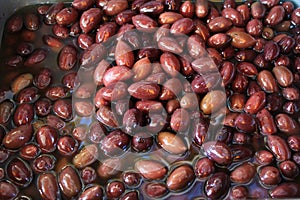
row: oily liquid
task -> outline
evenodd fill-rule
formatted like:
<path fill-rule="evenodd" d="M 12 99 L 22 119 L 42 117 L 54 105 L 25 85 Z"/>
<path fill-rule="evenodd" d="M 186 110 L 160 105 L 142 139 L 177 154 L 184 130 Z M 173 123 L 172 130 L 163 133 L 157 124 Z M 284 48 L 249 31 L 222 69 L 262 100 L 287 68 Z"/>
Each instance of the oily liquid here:
<path fill-rule="evenodd" d="M 17 54 L 15 51 L 19 43 L 28 40 L 28 37 L 23 37 L 28 31 L 23 28 L 19 33 L 10 34 L 4 33 L 2 41 L 2 46 L 0 50 L 0 61 L 1 65 L 0 70 L 1 77 L 0 82 L 1 87 L 9 90 L 12 80 L 19 75 L 23 73 L 30 73 L 34 76 L 43 68 L 47 68 L 51 69 L 52 75 L 52 85 L 59 85 L 64 74 L 71 72 L 62 72 L 59 68 L 57 62 L 57 58 L 60 48 L 52 48 L 45 45 L 42 39 L 44 34 L 48 34 L 52 35 L 52 27 L 41 22 L 38 30 L 33 33 L 35 39 L 28 41 L 33 45 L 34 49 L 42 47 L 48 51 L 47 57 L 43 62 L 30 67 L 22 66 L 12 67 L 5 64 L 7 58 Z M 123 164 L 122 170 L 133 170 L 135 161 L 141 158 L 150 158 L 158 160 L 169 166 L 169 173 L 181 163 L 187 163 L 193 166 L 199 158 L 204 157 L 204 153 L 192 141 L 192 137 L 190 136 L 184 141 L 188 144 L 190 151 L 184 155 L 177 157 L 171 155 L 162 150 L 155 141 L 150 151 L 145 153 L 137 153 L 129 149 L 126 153 L 122 155 L 120 160 Z M 174 193 L 170 193 L 161 199 L 184 200 L 193 199 L 198 200 L 206 198 L 204 191 L 205 180 L 196 179 L 193 183 L 190 184 L 186 190 Z M 260 184 L 256 173 L 254 180 L 249 184 L 245 184 L 249 192 L 249 197 L 254 198 L 268 198 L 268 187 L 264 188 Z M 66 127 L 61 132 L 61 134 L 71 134 L 74 126 L 91 124 L 95 119 L 75 117 L 72 121 L 67 123 Z M 37 187 L 37 176 L 34 176 L 30 185 L 26 188 L 20 189 L 20 195 L 27 195 L 36 200 L 41 199 Z M 72 164 L 72 157 L 63 157 L 57 150 L 52 154 L 57 158 L 54 170 L 57 174 L 65 165 Z M 254 152 L 264 148 L 265 144 L 263 136 L 257 134 L 253 138 L 251 142 L 254 148 Z M 14 14 L 24 16 L 28 13 L 35 13 L 39 5 L 23 7 Z M 223 171 L 229 174 L 232 169 L 242 162 L 234 163 L 227 167 L 218 167 L 216 171 Z M 97 177 L 94 183 L 101 184 L 104 190 L 108 180 Z M 71 44 L 76 45 L 76 38 L 69 37 L 68 39 L 60 40 L 65 44 Z M 151 199 L 144 194 L 142 183 L 139 188 L 140 199 Z M 9 159 L 5 163 L 19 154 L 17 152 L 12 152 Z M 99 160 L 91 165 L 96 171 L 99 164 Z M 6 124 L 7 129 L 14 128 L 13 122 L 8 122 L 11 124 Z M 109 180 L 121 180 L 121 172 L 115 178 Z M 8 92 L 7 99 L 12 99 L 12 93 Z M 78 71 L 79 67 L 78 63 L 72 71 Z M 249 161 L 257 165 L 252 157 Z M 0 164 L 1 168 L 6 169 L 5 164 Z M 79 146 L 80 149 L 86 142 L 82 142 Z M 222 198 L 229 199 L 228 195 Z M 128 189 L 124 192 L 130 191 L 134 189 Z M 148 182 L 145 179 L 141 182 Z M 81 50 L 78 48 L 79 55 Z M 176 165 L 172 164 L 176 161 Z M 160 182 L 165 181 L 166 178 Z"/>

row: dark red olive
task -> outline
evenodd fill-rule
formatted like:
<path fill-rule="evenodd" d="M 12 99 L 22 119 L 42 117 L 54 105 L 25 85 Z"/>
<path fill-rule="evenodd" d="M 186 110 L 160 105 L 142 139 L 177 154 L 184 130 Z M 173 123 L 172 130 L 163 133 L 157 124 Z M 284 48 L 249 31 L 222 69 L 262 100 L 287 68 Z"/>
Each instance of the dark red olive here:
<path fill-rule="evenodd" d="M 212 160 L 221 165 L 227 165 L 231 163 L 233 158 L 233 157 L 232 153 L 230 149 L 225 143 L 216 141 L 211 141 L 203 144 L 203 148 L 208 157 L 210 157 Z"/>
<path fill-rule="evenodd" d="M 215 171 L 214 162 L 208 158 L 204 157 L 204 158 L 199 159 L 196 163 L 194 167 L 194 169 L 195 173 L 198 178 L 206 178 L 211 175 Z"/>
<path fill-rule="evenodd" d="M 17 185 L 24 187 L 28 186 L 31 182 L 33 178 L 33 174 L 32 170 L 28 164 L 24 161 L 19 158 L 15 158 L 9 162 L 6 170 L 8 178 L 14 182 Z"/>
<path fill-rule="evenodd" d="M 56 115 L 61 118 L 65 120 L 71 120 L 73 116 L 72 111 L 72 105 L 70 101 L 65 99 L 61 99 L 56 101 L 55 102 L 53 106 L 53 110 Z"/>
<path fill-rule="evenodd" d="M 117 198 L 121 196 L 124 192 L 125 191 L 125 187 L 123 183 L 119 181 L 115 181 L 108 183 L 106 187 L 106 191 L 109 198 Z"/>
<path fill-rule="evenodd" d="M 64 136 L 60 138 L 57 143 L 57 148 L 60 153 L 61 154 L 65 156 L 69 156 L 73 154 L 77 151 L 78 145 L 77 141 L 73 138 L 70 136 Z"/>
<path fill-rule="evenodd" d="M 241 113 L 235 120 L 235 124 L 236 128 L 242 131 L 252 133 L 250 132 L 255 132 L 256 130 L 256 122 L 254 118 L 250 115 L 245 113 Z"/>
<path fill-rule="evenodd" d="M 138 152 L 143 152 L 148 150 L 152 147 L 153 141 L 153 140 L 152 136 L 147 133 L 143 132 L 141 132 L 136 134 L 135 134 L 132 139 L 132 144 L 131 144 L 133 149 Z"/>
<path fill-rule="evenodd" d="M 47 154 L 44 154 L 40 156 L 33 160 L 32 165 L 31 165 L 33 170 L 36 172 L 40 173 L 52 170 L 55 167 L 56 161 L 55 157 L 51 155 Z"/>
<path fill-rule="evenodd" d="M 55 174 L 50 172 L 51 173 L 45 173 L 40 175 L 37 180 L 37 187 L 41 196 L 42 199 L 54 200 L 58 198 L 58 186 Z"/>
<path fill-rule="evenodd" d="M 30 160 L 35 158 L 40 152 L 40 150 L 38 146 L 34 144 L 28 144 L 24 146 L 23 146 L 20 151 L 20 157 L 21 157 L 26 160 Z"/>
<path fill-rule="evenodd" d="M 70 199 L 78 195 L 82 187 L 82 182 L 81 184 L 80 178 L 77 172 L 74 168 L 70 166 L 66 166 L 61 170 L 59 175 L 58 177 L 58 181 L 61 191 L 66 197 Z"/>
<path fill-rule="evenodd" d="M 37 142 L 39 145 L 39 146 L 43 152 L 51 152 L 55 151 L 59 135 L 58 136 L 58 131 L 54 128 L 48 125 L 45 125 L 38 129 L 36 135 Z"/>
<path fill-rule="evenodd" d="M 15 199 L 15 197 L 19 194 L 19 190 L 15 185 L 10 182 L 6 181 L 1 181 L 0 184 L 1 191 L 0 195 L 0 199 L 4 199 L 9 200 Z"/>
<path fill-rule="evenodd" d="M 94 143 L 100 143 L 102 139 L 105 135 L 106 131 L 106 129 L 104 125 L 98 122 L 95 122 L 90 125 L 88 135 L 87 135 L 90 141 L 92 141 Z"/>
<path fill-rule="evenodd" d="M 46 87 L 50 85 L 52 78 L 52 74 L 50 70 L 46 68 L 42 70 L 34 77 L 34 84 L 37 88 L 41 89 L 45 89 Z"/>
<path fill-rule="evenodd" d="M 84 168 L 83 168 L 80 174 L 80 176 L 84 183 L 88 184 L 91 183 L 96 180 L 97 176 L 95 169 L 91 167 L 86 167 Z"/>
<path fill-rule="evenodd" d="M 16 99 L 18 103 L 30 103 L 34 102 L 38 99 L 39 95 L 38 93 L 38 89 L 34 87 L 29 87 L 24 89 L 19 92 Z"/>
<path fill-rule="evenodd" d="M 118 155 L 122 153 L 127 149 L 130 142 L 130 140 L 129 136 L 120 130 L 117 130 L 112 132 L 105 137 L 103 139 L 101 142 L 101 149 L 108 155 Z"/>
<path fill-rule="evenodd" d="M 230 186 L 230 179 L 228 175 L 226 173 L 222 172 L 218 172 L 218 173 L 213 174 L 207 181 L 205 184 L 205 191 L 206 195 L 210 198 L 218 199 L 222 197 L 228 190 Z"/>
<path fill-rule="evenodd" d="M 155 182 L 149 182 L 151 183 L 146 183 L 144 186 L 144 190 L 147 196 L 149 196 L 151 198 L 159 198 L 165 196 L 168 192 L 167 186 L 163 183 Z"/>
<path fill-rule="evenodd" d="M 32 104 L 24 103 L 25 104 L 21 104 L 16 108 L 13 119 L 16 126 L 24 125 L 32 122 L 32 121 L 34 117 L 34 111 L 33 106 Z"/>
<path fill-rule="evenodd" d="M 140 184 L 141 180 L 141 177 L 139 173 L 134 173 L 136 172 L 127 171 L 129 172 L 124 172 L 122 175 L 122 179 L 125 184 L 131 187 L 136 187 Z"/>
<path fill-rule="evenodd" d="M 31 140 L 33 133 L 33 128 L 31 124 L 25 124 L 27 125 L 22 125 L 9 131 L 4 137 L 2 143 L 6 149 L 17 149 L 21 147 Z"/>
<path fill-rule="evenodd" d="M 0 104 L 0 124 L 4 124 L 8 122 L 11 117 L 13 113 L 14 105 L 11 101 L 6 101 L 8 100 L 4 101 Z"/>
<path fill-rule="evenodd" d="M 35 103 L 35 111 L 36 115 L 40 116 L 41 117 L 47 116 L 51 111 L 52 105 L 51 107 L 51 102 L 50 100 L 46 98 L 44 98 L 37 100 Z"/>

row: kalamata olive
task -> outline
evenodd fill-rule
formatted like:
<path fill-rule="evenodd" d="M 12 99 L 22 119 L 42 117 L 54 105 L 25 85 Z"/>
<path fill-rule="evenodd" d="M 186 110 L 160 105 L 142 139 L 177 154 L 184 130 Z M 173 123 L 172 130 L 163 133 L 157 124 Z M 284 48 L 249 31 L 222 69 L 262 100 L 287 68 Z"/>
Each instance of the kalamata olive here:
<path fill-rule="evenodd" d="M 86 146 L 82 149 L 80 151 L 73 159 L 73 164 L 78 168 L 82 168 L 87 166 L 95 162 L 98 156 L 98 148 L 95 144 L 91 144 Z"/>
<path fill-rule="evenodd" d="M 226 99 L 225 94 L 223 91 L 219 90 L 211 90 L 205 95 L 200 104 L 200 107 L 204 114 L 212 114 L 212 113 L 217 111 L 225 106 L 225 101 Z"/>
<path fill-rule="evenodd" d="M 9 131 L 4 137 L 2 143 L 7 149 L 17 149 L 21 147 L 31 140 L 33 133 L 33 129 L 32 125 L 28 124 L 24 125 L 22 125 Z"/>
<path fill-rule="evenodd" d="M 43 38 L 44 43 L 51 47 L 58 48 L 62 47 L 63 45 L 63 44 L 59 39 L 54 37 L 50 35 L 44 35 Z"/>
<path fill-rule="evenodd" d="M 19 193 L 19 189 L 13 184 L 11 182 L 5 181 L 1 181 L 0 184 L 1 191 L 0 196 L 1 199 L 6 199 L 11 200 L 15 198 Z"/>
<path fill-rule="evenodd" d="M 160 100 L 169 100 L 174 98 L 178 96 L 182 90 L 183 88 L 183 86 L 181 82 L 178 78 L 174 78 L 167 80 L 163 85 L 161 93 L 159 97 Z"/>
<path fill-rule="evenodd" d="M 0 163 L 4 163 L 8 158 L 10 156 L 10 152 L 5 148 L 4 147 L 0 148 Z"/>
<path fill-rule="evenodd" d="M 296 164 L 295 162 L 288 160 L 286 161 L 284 161 L 279 164 L 279 169 L 283 177 L 288 180 L 292 180 L 299 175 L 299 168 Z"/>
<path fill-rule="evenodd" d="M 35 159 L 34 159 L 32 163 L 32 167 L 35 172 L 42 173 L 54 169 L 56 162 L 56 160 L 54 156 L 47 154 L 43 154 L 41 155 Z"/>
<path fill-rule="evenodd" d="M 288 115 L 284 114 L 279 114 L 275 116 L 275 121 L 278 128 L 281 132 L 292 135 L 298 133 L 300 128 L 298 122 L 296 121 Z"/>
<path fill-rule="evenodd" d="M 117 198 L 121 196 L 124 192 L 125 191 L 125 187 L 123 183 L 119 181 L 113 181 L 109 183 L 108 183 L 106 187 L 107 196 L 110 198 Z"/>
<path fill-rule="evenodd" d="M 31 84 L 33 80 L 33 75 L 29 73 L 24 73 L 26 74 L 22 74 L 15 78 L 11 84 L 11 88 L 13 93 L 17 93 Z"/>
<path fill-rule="evenodd" d="M 107 106 L 99 105 L 99 108 L 96 114 L 97 114 L 97 117 L 98 121 L 110 127 L 116 127 L 118 126 L 118 122 L 115 115 L 111 109 L 111 108 Z"/>
<path fill-rule="evenodd" d="M 44 98 L 37 100 L 35 103 L 35 112 L 38 116 L 43 117 L 48 115 L 51 111 L 51 102 L 50 100 L 46 98 Z"/>
<path fill-rule="evenodd" d="M 54 115 L 49 114 L 48 116 L 47 114 L 46 120 L 46 124 L 52 127 L 60 130 L 60 129 L 64 128 L 66 124 L 65 123 L 63 120 L 58 117 Z"/>
<path fill-rule="evenodd" d="M 62 79 L 62 84 L 66 87 L 70 89 L 74 89 L 79 83 L 78 76 L 77 78 L 77 73 L 75 72 L 72 72 L 65 74 Z"/>
<path fill-rule="evenodd" d="M 51 5 L 45 14 L 46 14 L 45 17 L 45 23 L 48 24 L 54 24 L 56 22 L 55 18 L 57 13 L 61 10 L 63 9 L 64 5 L 62 2 L 58 2 L 60 3 L 56 3 L 52 5 Z"/>
<path fill-rule="evenodd" d="M 109 158 L 107 159 L 102 161 L 99 166 L 97 170 L 97 173 L 100 177 L 105 179 L 110 178 L 120 173 L 123 164 L 122 161 L 118 158 Z"/>
<path fill-rule="evenodd" d="M 153 141 L 153 140 L 152 136 L 147 133 L 143 132 L 139 132 L 141 133 L 136 133 L 133 137 L 131 143 L 132 148 L 136 151 L 139 152 L 143 152 L 148 150 L 152 147 Z"/>
<path fill-rule="evenodd" d="M 38 93 L 38 89 L 34 87 L 28 87 L 30 88 L 25 88 L 19 92 L 16 99 L 18 103 L 28 103 L 35 102 L 38 98 L 40 95 Z"/>
<path fill-rule="evenodd" d="M 28 164 L 26 162 L 19 158 L 15 158 L 9 162 L 6 169 L 8 178 L 17 185 L 22 187 L 26 187 L 27 186 L 31 183 L 33 178 L 33 174 L 32 170 Z"/>
<path fill-rule="evenodd" d="M 92 6 L 94 2 L 93 0 L 75 0 L 72 2 L 72 6 L 78 10 L 86 10 Z"/>
<path fill-rule="evenodd" d="M 0 124 L 4 124 L 7 123 L 13 114 L 14 104 L 10 101 L 2 101 L 4 102 L 0 103 Z"/>
<path fill-rule="evenodd" d="M 78 174 L 74 168 L 70 166 L 66 166 L 60 173 L 58 177 L 58 182 L 62 193 L 69 198 L 76 196 L 77 196 L 81 189 L 82 185 Z"/>
<path fill-rule="evenodd" d="M 77 59 L 77 51 L 75 47 L 70 45 L 66 45 L 68 46 L 64 46 L 60 52 L 58 60 L 58 64 L 61 69 L 64 70 L 70 70 L 75 66 Z"/>
<path fill-rule="evenodd" d="M 213 141 L 211 141 L 203 144 L 203 146 L 202 146 L 208 157 L 209 157 L 217 163 L 221 165 L 227 165 L 231 163 L 232 161 L 232 153 L 228 146 L 225 143 Z"/>
<path fill-rule="evenodd" d="M 169 175 L 166 183 L 169 190 L 174 190 L 172 191 L 181 190 L 185 188 L 190 184 L 191 184 L 195 177 L 195 176 L 194 172 L 191 166 L 187 165 L 182 165 L 172 171 Z"/>
<path fill-rule="evenodd" d="M 199 159 L 196 163 L 194 167 L 195 175 L 199 178 L 206 178 L 211 175 L 215 171 L 214 162 L 208 158 L 204 157 L 204 158 Z"/>
<path fill-rule="evenodd" d="M 245 113 L 240 113 L 242 114 L 239 114 L 235 120 L 235 124 L 236 128 L 242 131 L 249 132 L 251 133 L 252 132 L 256 131 L 256 122 L 254 118 L 250 115 Z"/>
<path fill-rule="evenodd" d="M 261 168 L 259 172 L 259 177 L 262 183 L 266 185 L 277 185 L 281 180 L 280 173 L 278 169 L 272 166 L 265 166 Z"/>
<path fill-rule="evenodd" d="M 77 141 L 70 136 L 64 136 L 60 138 L 59 139 L 57 143 L 57 148 L 60 153 L 61 154 L 67 156 L 74 154 L 76 152 L 78 145 Z"/>
<path fill-rule="evenodd" d="M 65 120 L 69 120 L 73 117 L 72 108 L 71 102 L 69 100 L 62 99 L 55 101 L 55 102 L 53 106 L 53 110 L 56 115 L 61 118 Z"/>
<path fill-rule="evenodd" d="M 138 200 L 139 198 L 139 193 L 136 191 L 132 191 L 128 192 L 122 196 L 120 200 Z"/>
<path fill-rule="evenodd" d="M 158 142 L 163 149 L 172 154 L 182 154 L 186 152 L 187 151 L 187 147 L 183 139 L 178 135 L 173 134 L 169 132 L 160 132 L 157 137 Z"/>
<path fill-rule="evenodd" d="M 46 68 L 44 69 L 42 69 L 34 78 L 34 83 L 36 87 L 40 89 L 44 89 L 48 86 L 49 86 L 50 83 L 52 79 L 52 74 L 50 70 Z"/>
<path fill-rule="evenodd" d="M 28 144 L 24 146 L 23 146 L 21 150 L 20 151 L 20 157 L 24 158 L 22 159 L 30 160 L 35 158 L 40 152 L 40 150 L 37 145 L 33 144 Z"/>
<path fill-rule="evenodd" d="M 128 91 L 130 95 L 138 99 L 144 99 L 149 100 L 157 98 L 157 97 L 159 94 L 160 90 L 159 86 L 155 83 L 153 83 L 146 81 L 142 81 L 134 83 L 128 87 Z"/>
<path fill-rule="evenodd" d="M 219 130 L 217 131 L 215 135 L 215 139 L 220 142 L 222 142 L 226 144 L 228 144 L 232 141 L 234 129 L 233 129 L 230 127 L 225 126 L 223 127 Z"/>
<path fill-rule="evenodd" d="M 10 66 L 15 67 L 19 65 L 23 62 L 23 58 L 21 56 L 17 55 L 13 56 L 12 56 L 6 60 L 6 64 Z"/>
<path fill-rule="evenodd" d="M 174 111 L 171 117 L 170 123 L 170 127 L 175 131 L 177 132 L 184 131 L 188 128 L 189 124 L 189 120 L 185 120 L 189 118 L 189 114 L 185 109 L 181 108 L 179 108 Z"/>
<path fill-rule="evenodd" d="M 68 89 L 62 86 L 53 86 L 49 88 L 48 88 L 46 93 L 45 96 L 51 100 L 53 101 L 56 100 L 67 97 L 68 95 Z"/>
<path fill-rule="evenodd" d="M 37 187 L 38 187 L 41 198 L 44 199 L 54 200 L 58 198 L 58 184 L 54 173 L 45 173 L 40 175 L 39 176 L 37 182 Z"/>
<path fill-rule="evenodd" d="M 143 123 L 143 116 L 141 111 L 137 109 L 133 108 L 128 110 L 127 110 L 123 116 L 123 125 L 126 132 L 127 133 L 132 135 L 136 133 L 135 132 Z"/>
<path fill-rule="evenodd" d="M 23 25 L 23 18 L 20 16 L 16 16 L 16 15 L 12 17 L 8 20 L 6 27 L 6 29 L 7 31 L 12 33 L 17 32 L 21 30 Z"/>
<path fill-rule="evenodd" d="M 103 198 L 103 190 L 100 185 L 96 185 L 89 187 L 84 190 L 81 194 L 78 199 L 80 200 L 91 199 Z"/>
<path fill-rule="evenodd" d="M 147 127 L 147 131 L 148 131 L 152 133 L 157 133 L 165 128 L 167 125 L 168 124 L 167 117 L 165 114 L 152 114 L 148 117 L 150 118 L 150 122 Z"/>
<path fill-rule="evenodd" d="M 122 175 L 122 179 L 125 184 L 131 187 L 136 187 L 140 184 L 141 180 L 141 176 L 137 173 L 128 171 L 129 172 L 124 172 Z"/>
<path fill-rule="evenodd" d="M 60 25 L 68 26 L 72 24 L 77 20 L 78 16 L 78 12 L 75 8 L 71 7 L 68 7 L 63 9 L 57 13 L 55 19 L 56 17 L 56 22 Z"/>
<path fill-rule="evenodd" d="M 105 198 L 127 200 L 144 199 L 194 199 L 294 198 L 300 196 L 299 174 L 300 158 L 300 114 L 300 74 L 300 35 L 300 10 L 292 1 L 264 0 L 238 3 L 233 0 L 226 0 L 220 5 L 204 0 L 187 1 L 173 0 L 75 0 L 68 5 L 62 2 L 35 7 L 34 12 L 24 10 L 11 16 L 5 25 L 3 44 L 3 78 L 0 90 L 0 182 L 1 188 L 0 199 L 97 199 Z M 200 187 L 196 195 L 189 195 L 184 191 L 193 185 Z M 33 179 L 37 185 L 36 190 L 30 191 Z M 133 166 L 126 159 L 134 161 Z"/>
<path fill-rule="evenodd" d="M 194 141 L 196 144 L 201 146 L 204 142 L 205 139 L 207 135 L 208 129 L 208 125 L 207 121 L 200 119 L 199 122 L 193 124 L 192 131 Z"/>
<path fill-rule="evenodd" d="M 292 151 L 296 151 L 296 152 L 300 151 L 300 137 L 297 135 L 291 135 L 293 136 L 289 136 L 287 140 L 288 145 L 289 147 Z"/>
<path fill-rule="evenodd" d="M 143 189 L 147 196 L 151 197 L 152 198 L 157 198 L 165 196 L 168 192 L 168 190 L 165 184 L 164 183 L 156 182 L 150 182 L 145 184 Z"/>
<path fill-rule="evenodd" d="M 232 145 L 231 148 L 233 156 L 233 161 L 236 162 L 247 160 L 252 157 L 254 153 L 252 147 L 247 145 Z"/>
<path fill-rule="evenodd" d="M 256 169 L 255 171 L 255 166 L 253 164 L 246 162 L 236 168 L 232 171 L 230 177 L 231 181 L 232 181 L 236 183 L 247 183 L 251 181 L 255 175 Z"/>
<path fill-rule="evenodd" d="M 260 132 L 263 134 L 272 134 L 276 133 L 277 130 L 274 118 L 273 117 L 270 112 L 266 109 L 262 109 L 262 110 L 258 112 L 256 116 L 259 124 Z M 282 126 L 281 128 L 283 128 Z"/>
<path fill-rule="evenodd" d="M 229 98 L 229 105 L 228 105 L 231 110 L 239 112 L 243 110 L 246 102 L 246 98 L 245 95 L 237 93 L 236 94 L 232 94 Z"/>
<path fill-rule="evenodd" d="M 24 24 L 27 29 L 32 31 L 36 31 L 39 27 L 39 19 L 37 15 L 32 13 L 30 13 L 26 15 L 24 20 Z"/>
<path fill-rule="evenodd" d="M 143 177 L 147 179 L 154 180 L 161 179 L 166 175 L 167 171 L 166 167 L 161 163 L 157 161 L 153 160 L 140 160 L 135 163 L 135 168 Z"/>
<path fill-rule="evenodd" d="M 102 124 L 98 122 L 95 122 L 91 124 L 89 128 L 89 131 L 87 136 L 90 141 L 94 143 L 100 143 L 103 137 L 105 136 L 106 130 L 103 124 Z"/>
<path fill-rule="evenodd" d="M 245 109 L 244 107 L 245 112 L 252 114 L 254 114 L 256 113 L 265 106 L 266 100 L 266 96 L 265 92 L 261 91 L 259 92 L 255 92 L 257 93 L 252 94 L 245 104 Z"/>
<path fill-rule="evenodd" d="M 94 182 L 96 180 L 97 176 L 95 169 L 91 167 L 86 167 L 82 169 L 80 173 L 80 176 L 84 183 L 87 184 Z"/>
<path fill-rule="evenodd" d="M 24 63 L 25 66 L 32 66 L 42 62 L 46 59 L 47 55 L 47 50 L 41 48 L 39 49 L 35 49 L 27 58 Z"/>
<path fill-rule="evenodd" d="M 300 185 L 296 183 L 289 182 L 287 183 L 283 183 L 279 185 L 274 188 L 269 192 L 271 197 L 274 198 L 291 198 L 299 196 L 300 192 Z"/>
<path fill-rule="evenodd" d="M 205 184 L 205 191 L 206 195 L 210 198 L 217 198 L 215 199 L 222 197 L 228 190 L 230 186 L 230 181 L 229 177 L 226 173 L 222 172 L 218 172 L 209 177 Z"/>
<path fill-rule="evenodd" d="M 119 155 L 126 151 L 129 145 L 130 139 L 128 135 L 120 130 L 117 130 L 110 133 L 105 137 L 103 139 L 101 142 L 101 149 L 108 155 Z"/>
<path fill-rule="evenodd" d="M 262 165 L 268 165 L 272 163 L 274 159 L 274 158 L 273 154 L 269 151 L 265 150 L 261 150 L 255 153 L 255 158 L 258 163 Z"/>
<path fill-rule="evenodd" d="M 24 103 L 25 104 L 20 104 L 16 109 L 13 118 L 14 124 L 17 126 L 24 125 L 32 122 L 32 121 L 34 117 L 34 109 L 32 104 Z"/>
<path fill-rule="evenodd" d="M 274 155 L 278 161 L 283 161 L 289 159 L 291 156 L 291 152 L 289 148 L 288 147 L 287 143 L 284 139 L 279 136 L 275 135 L 269 135 L 267 139 L 267 143 L 269 148 Z"/>
<path fill-rule="evenodd" d="M 20 43 L 18 46 L 16 51 L 18 51 L 16 52 L 22 56 L 26 56 L 30 54 L 31 53 L 32 53 L 33 48 L 31 44 L 30 43 L 22 42 L 24 43 Z"/>
<path fill-rule="evenodd" d="M 125 42 L 121 40 L 117 43 L 115 51 L 115 58 L 117 65 L 121 65 L 125 66 L 129 68 L 133 68 L 132 67 L 134 63 L 134 55 L 130 46 Z"/>
<path fill-rule="evenodd" d="M 43 152 L 53 152 L 56 148 L 57 141 L 59 136 L 58 133 L 58 131 L 54 128 L 50 126 L 46 125 L 38 129 L 36 135 L 37 142 L 39 145 L 39 146 Z"/>
<path fill-rule="evenodd" d="M 90 8 L 82 13 L 80 20 L 80 27 L 84 33 L 88 33 L 89 32 L 98 25 L 98 24 L 101 20 L 102 14 L 102 10 L 98 8 Z"/>

